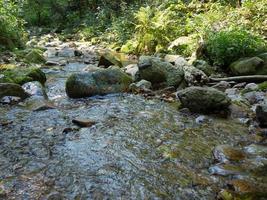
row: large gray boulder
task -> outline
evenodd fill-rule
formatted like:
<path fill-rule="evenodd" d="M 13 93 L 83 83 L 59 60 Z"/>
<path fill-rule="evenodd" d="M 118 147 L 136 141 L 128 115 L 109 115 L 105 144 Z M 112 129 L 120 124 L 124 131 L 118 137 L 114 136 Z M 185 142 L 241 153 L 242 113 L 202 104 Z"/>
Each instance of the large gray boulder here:
<path fill-rule="evenodd" d="M 235 75 L 247 75 L 264 74 L 262 75 L 267 74 L 267 69 L 264 73 L 264 60 L 258 57 L 254 57 L 250 58 L 244 58 L 240 59 L 237 61 L 231 64 L 230 67 L 231 72 Z"/>
<path fill-rule="evenodd" d="M 184 76 L 183 70 L 177 68 L 171 64 L 163 61 L 159 58 L 148 56 L 141 56 L 139 59 L 138 68 L 139 66 L 139 73 L 140 79 L 143 79 L 151 82 L 153 86 L 157 86 L 161 85 L 166 86 L 171 86 L 178 87 L 182 81 Z"/>
<path fill-rule="evenodd" d="M 92 72 L 74 74 L 69 77 L 66 83 L 66 92 L 69 97 L 73 98 L 77 98 L 88 97 L 98 95 L 104 95 L 112 93 L 118 93 L 128 91 L 129 86 L 132 82 L 132 78 L 125 73 L 118 67 L 113 67 L 106 69 L 100 69 L 96 71 Z"/>
<path fill-rule="evenodd" d="M 230 98 L 229 98 L 222 92 L 216 89 L 209 87 L 189 87 L 185 89 L 178 92 L 177 95 L 181 102 L 182 106 L 188 108 L 193 112 L 206 113 L 210 113 L 215 111 L 219 111 L 225 109 L 227 109 L 231 102 Z"/>
<path fill-rule="evenodd" d="M 29 94 L 25 92 L 25 91 L 20 85 L 12 83 L 0 83 L 0 99 L 6 96 L 10 96 L 19 97 L 22 99 L 25 99 L 30 96 Z"/>

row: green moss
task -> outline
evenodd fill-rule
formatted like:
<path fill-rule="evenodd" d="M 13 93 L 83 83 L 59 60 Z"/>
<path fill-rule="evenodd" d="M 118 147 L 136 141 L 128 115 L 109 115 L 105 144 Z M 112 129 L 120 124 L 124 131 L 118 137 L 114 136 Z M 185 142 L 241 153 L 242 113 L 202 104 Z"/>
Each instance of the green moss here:
<path fill-rule="evenodd" d="M 43 55 L 42 56 L 43 52 L 41 50 L 37 49 L 34 49 L 30 51 L 25 57 L 26 61 L 30 63 L 35 63 L 40 64 L 45 62 L 45 59 Z"/>
<path fill-rule="evenodd" d="M 260 84 L 258 84 L 258 89 L 262 91 L 263 91 L 267 90 L 267 81 L 264 82 Z"/>
<path fill-rule="evenodd" d="M 3 69 L 4 68 L 0 69 L 0 74 L 4 75 L 2 76 L 4 77 L 0 78 L 0 83 L 15 83 L 21 85 L 28 82 L 34 81 L 38 81 L 43 85 L 44 85 L 46 81 L 46 77 L 44 73 L 38 68 L 25 68 L 21 69 L 17 68 L 9 68 Z"/>

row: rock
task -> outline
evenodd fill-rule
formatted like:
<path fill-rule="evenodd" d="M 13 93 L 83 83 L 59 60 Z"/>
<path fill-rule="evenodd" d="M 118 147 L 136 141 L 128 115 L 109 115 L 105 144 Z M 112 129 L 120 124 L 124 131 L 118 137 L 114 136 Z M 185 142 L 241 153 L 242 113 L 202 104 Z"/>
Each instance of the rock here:
<path fill-rule="evenodd" d="M 207 123 L 211 121 L 212 121 L 212 120 L 208 118 L 208 117 L 204 115 L 202 115 L 198 116 L 195 120 L 195 121 L 198 125 L 199 124 Z"/>
<path fill-rule="evenodd" d="M 119 53 L 112 51 L 107 50 L 101 53 L 100 52 L 100 57 L 98 65 L 98 67 L 102 67 L 107 68 L 114 65 L 115 66 L 117 66 L 121 68 L 130 64 L 132 63 L 127 58 L 125 55 L 126 54 Z"/>
<path fill-rule="evenodd" d="M 133 79 L 134 80 L 138 80 L 139 76 L 139 69 L 137 64 L 131 64 L 129 65 L 124 68 L 123 69 L 126 74 L 130 75 Z"/>
<path fill-rule="evenodd" d="M 182 82 L 184 74 L 182 70 L 174 67 L 173 65 L 167 62 L 164 62 L 160 59 L 155 57 L 145 56 L 141 56 L 139 59 L 139 63 L 138 63 L 140 78 L 151 82 L 153 86 L 157 87 L 157 86 L 161 85 L 178 87 L 181 82 Z"/>
<path fill-rule="evenodd" d="M 213 86 L 212 87 L 219 90 L 223 92 L 225 92 L 225 90 L 230 88 L 231 86 L 232 85 L 228 82 L 224 81 L 220 81 L 220 82 Z"/>
<path fill-rule="evenodd" d="M 247 90 L 251 91 L 256 90 L 260 87 L 256 84 L 254 83 L 250 83 L 246 85 L 244 89 Z"/>
<path fill-rule="evenodd" d="M 208 82 L 209 80 L 209 79 L 205 73 L 199 69 L 198 69 L 192 65 L 189 64 L 184 58 L 180 57 L 175 62 L 175 67 L 179 69 L 184 72 L 184 78 L 187 83 L 189 86 L 196 85 L 202 85 Z"/>
<path fill-rule="evenodd" d="M 55 54 L 57 55 L 55 56 L 64 57 L 74 57 L 75 56 L 74 51 L 74 50 L 68 47 L 65 47 L 63 48 Z"/>
<path fill-rule="evenodd" d="M 24 91 L 24 90 L 20 85 L 11 83 L 0 83 L 0 98 L 2 98 L 6 96 L 10 96 L 19 97 L 22 99 L 25 99 L 30 96 L 29 94 Z"/>
<path fill-rule="evenodd" d="M 39 96 L 43 96 L 43 87 L 40 83 L 36 81 L 37 82 L 29 82 L 22 85 L 22 87 L 28 94 L 33 95 Z"/>
<path fill-rule="evenodd" d="M 259 72 L 259 74 L 267 74 L 267 52 L 265 53 L 263 53 L 257 56 L 258 57 L 264 61 L 264 65 L 263 66 Z"/>
<path fill-rule="evenodd" d="M 263 104 L 261 105 L 257 105 L 256 110 L 256 117 L 259 122 L 261 127 L 267 127 L 267 104 Z"/>
<path fill-rule="evenodd" d="M 26 60 L 31 63 L 35 63 L 40 64 L 45 62 L 46 61 L 43 55 L 43 52 L 42 51 L 37 49 L 34 49 L 30 51 L 25 57 Z"/>
<path fill-rule="evenodd" d="M 249 106 L 241 101 L 232 101 L 232 103 L 229 107 L 230 113 L 232 119 L 245 119 L 249 117 L 251 112 L 253 111 L 250 110 L 250 106 Z"/>
<path fill-rule="evenodd" d="M 77 125 L 81 127 L 90 127 L 96 124 L 96 122 L 86 119 L 73 119 L 72 122 Z"/>
<path fill-rule="evenodd" d="M 263 103 L 265 98 L 265 94 L 264 92 L 252 91 L 250 92 L 246 92 L 248 93 L 243 94 L 243 96 L 251 105 L 256 104 Z"/>
<path fill-rule="evenodd" d="M 213 74 L 214 72 L 215 74 L 215 71 L 213 67 L 209 65 L 206 61 L 202 60 L 196 60 L 193 62 L 193 66 L 202 71 L 207 75 L 209 76 Z"/>
<path fill-rule="evenodd" d="M 136 83 L 132 83 L 129 87 L 131 91 L 135 92 L 146 91 L 151 91 L 149 90 L 153 87 L 152 86 L 151 82 L 144 80 L 142 80 Z"/>
<path fill-rule="evenodd" d="M 230 161 L 240 161 L 244 159 L 245 159 L 246 156 L 244 152 L 240 150 L 229 145 L 218 145 L 220 146 L 216 146 L 213 152 L 213 154 L 216 160 L 221 163 L 226 163 Z"/>
<path fill-rule="evenodd" d="M 264 62 L 263 60 L 257 57 L 254 57 L 250 58 L 243 58 L 235 62 L 230 65 L 230 69 L 234 75 L 249 75 L 262 74 L 258 72 L 260 72 L 263 66 Z"/>
<path fill-rule="evenodd" d="M 74 55 L 77 57 L 81 57 L 83 54 L 84 53 L 80 50 L 76 50 L 78 49 L 74 50 Z"/>
<path fill-rule="evenodd" d="M 230 88 L 225 90 L 225 94 L 233 101 L 237 101 L 236 100 L 238 101 L 242 99 L 242 98 L 238 89 L 236 88 Z"/>
<path fill-rule="evenodd" d="M 193 86 L 195 87 L 190 87 L 183 90 L 177 92 L 177 95 L 181 102 L 182 106 L 182 107 L 186 107 L 190 109 L 192 112 L 209 113 L 221 110 L 227 109 L 229 106 L 231 102 L 230 98 L 229 98 L 222 92 L 213 88 L 207 87 L 197 87 Z"/>
<path fill-rule="evenodd" d="M 132 82 L 132 79 L 118 67 L 112 67 L 107 69 L 101 69 L 93 72 L 73 74 L 67 79 L 66 86 L 66 92 L 69 97 L 73 98 L 77 98 L 88 97 L 96 95 L 103 95 L 112 93 L 116 93 L 125 92 L 129 90 L 129 86 Z"/>
<path fill-rule="evenodd" d="M 246 147 L 245 146 L 245 151 L 250 154 L 258 156 L 266 156 L 267 154 L 267 146 L 263 145 L 256 144 L 252 144 L 250 145 Z"/>
<path fill-rule="evenodd" d="M 173 55 L 167 54 L 166 56 L 165 54 L 164 61 L 167 62 L 168 62 L 174 65 L 176 60 L 182 56 L 178 55 Z"/>
<path fill-rule="evenodd" d="M 34 81 L 38 81 L 42 84 L 44 84 L 46 81 L 46 76 L 44 72 L 38 68 L 21 68 L 17 67 L 13 69 L 7 69 L 1 72 L 5 76 L 1 78 L 0 79 L 0 83 L 15 83 L 21 85 L 25 84 L 25 83 Z"/>
<path fill-rule="evenodd" d="M 235 88 L 239 89 L 243 88 L 248 84 L 245 82 L 240 82 L 242 83 L 238 83 L 233 86 L 233 88 Z"/>
<path fill-rule="evenodd" d="M 55 61 L 49 60 L 47 61 L 46 61 L 45 65 L 48 66 L 55 66 L 60 65 L 60 63 Z"/>

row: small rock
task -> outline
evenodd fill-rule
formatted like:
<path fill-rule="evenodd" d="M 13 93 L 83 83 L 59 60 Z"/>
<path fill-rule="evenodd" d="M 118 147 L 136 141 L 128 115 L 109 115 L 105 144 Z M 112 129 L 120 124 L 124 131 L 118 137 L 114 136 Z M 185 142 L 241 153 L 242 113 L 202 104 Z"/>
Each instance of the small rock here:
<path fill-rule="evenodd" d="M 219 90 L 223 92 L 227 89 L 231 87 L 231 84 L 230 83 L 225 81 L 222 81 L 213 86 L 212 87 Z"/>
<path fill-rule="evenodd" d="M 257 105 L 256 110 L 256 117 L 259 122 L 261 127 L 267 127 L 267 104 L 263 104 L 261 105 Z"/>
<path fill-rule="evenodd" d="M 264 92 L 252 91 L 244 94 L 243 95 L 244 97 L 251 105 L 256 104 L 263 103 L 265 98 L 265 94 Z"/>
<path fill-rule="evenodd" d="M 247 83 L 245 82 L 241 82 L 243 83 L 239 83 L 233 86 L 233 88 L 235 88 L 240 89 L 245 87 Z"/>
<path fill-rule="evenodd" d="M 197 124 L 201 124 L 206 123 L 210 121 L 210 119 L 208 119 L 205 115 L 202 115 L 198 116 L 195 120 L 195 121 Z"/>
<path fill-rule="evenodd" d="M 129 65 L 124 68 L 123 69 L 126 74 L 130 75 L 133 79 L 133 80 L 137 80 L 139 75 L 139 69 L 137 64 L 131 64 Z"/>
<path fill-rule="evenodd" d="M 55 61 L 48 60 L 45 64 L 47 66 L 55 66 L 60 65 L 60 63 Z"/>
<path fill-rule="evenodd" d="M 147 91 L 151 91 L 149 90 L 153 87 L 152 86 L 151 82 L 144 80 L 142 80 L 136 83 L 132 83 L 129 87 L 130 90 L 134 92 Z"/>
<path fill-rule="evenodd" d="M 226 163 L 230 161 L 240 161 L 244 159 L 246 157 L 244 152 L 240 150 L 229 145 L 220 145 L 216 147 L 215 148 L 213 152 L 213 156 L 214 154 L 215 159 L 221 163 Z"/>
<path fill-rule="evenodd" d="M 246 85 L 244 89 L 249 90 L 251 91 L 256 90 L 258 89 L 258 85 L 254 83 L 250 83 Z"/>
<path fill-rule="evenodd" d="M 11 83 L 0 83 L 0 98 L 7 96 L 20 97 L 22 99 L 24 99 L 30 96 L 29 94 L 24 91 L 24 90 L 20 85 Z"/>
<path fill-rule="evenodd" d="M 72 122 L 77 125 L 81 127 L 90 127 L 96 124 L 96 123 L 97 122 L 86 119 L 73 119 Z"/>
<path fill-rule="evenodd" d="M 25 91 L 31 95 L 42 96 L 43 96 L 43 87 L 39 82 L 35 81 L 36 82 L 29 82 L 22 85 L 22 87 Z"/>

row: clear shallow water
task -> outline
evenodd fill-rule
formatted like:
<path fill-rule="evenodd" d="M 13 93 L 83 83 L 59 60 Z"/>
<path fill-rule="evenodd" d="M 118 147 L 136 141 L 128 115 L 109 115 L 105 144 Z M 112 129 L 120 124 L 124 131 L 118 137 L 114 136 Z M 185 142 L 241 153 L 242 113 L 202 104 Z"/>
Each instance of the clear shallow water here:
<path fill-rule="evenodd" d="M 214 163 L 212 151 L 215 146 L 222 144 L 241 146 L 251 143 L 246 126 L 230 120 L 212 118 L 212 122 L 200 125 L 195 122 L 197 115 L 191 115 L 179 112 L 176 106 L 156 100 L 147 100 L 140 96 L 129 94 L 115 94 L 107 96 L 72 100 L 67 98 L 65 92 L 65 82 L 68 75 L 74 72 L 84 70 L 85 64 L 71 63 L 61 69 L 45 69 L 48 75 L 47 90 L 48 96 L 57 108 L 49 110 L 34 112 L 28 106 L 22 105 L 13 106 L 3 105 L 0 109 L 1 121 L 13 121 L 10 125 L 0 127 L 0 186 L 4 192 L 0 193 L 4 199 L 215 199 L 218 193 L 232 177 L 223 177 L 210 174 L 209 169 Z M 89 119 L 97 123 L 93 127 L 80 129 L 71 123 L 74 118 Z"/>

